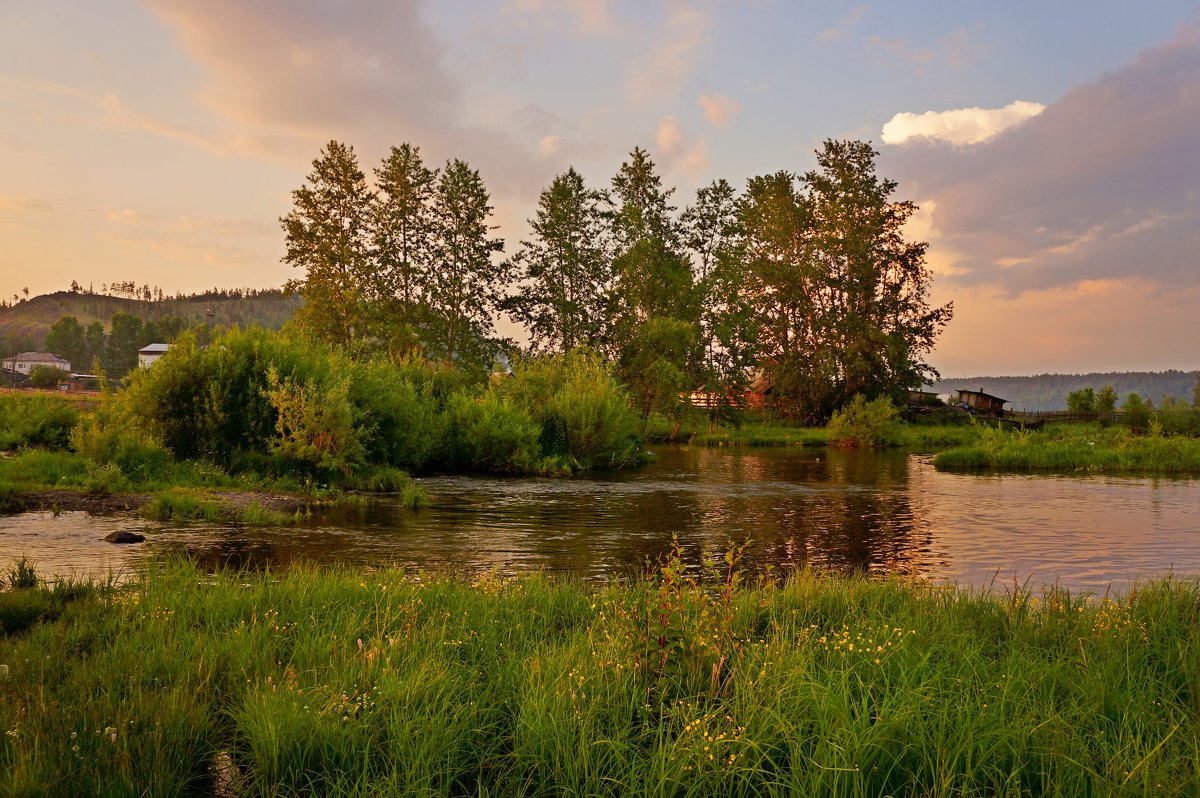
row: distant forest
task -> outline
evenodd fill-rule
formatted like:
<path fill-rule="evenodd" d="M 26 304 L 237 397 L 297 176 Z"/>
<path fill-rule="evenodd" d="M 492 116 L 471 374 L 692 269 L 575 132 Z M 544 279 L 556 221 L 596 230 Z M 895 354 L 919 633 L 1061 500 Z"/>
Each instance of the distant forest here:
<path fill-rule="evenodd" d="M 1075 374 L 1047 374 L 1019 377 L 990 377 L 980 376 L 942 379 L 934 383 L 930 390 L 940 394 L 952 393 L 960 389 L 979 390 L 1009 400 L 1008 409 L 1036 411 L 1066 410 L 1067 406 L 1067 395 L 1072 391 L 1091 387 L 1097 389 L 1110 384 L 1122 400 L 1131 392 L 1149 399 L 1158 407 L 1167 396 L 1191 400 L 1197 379 L 1198 371 L 1169 370 L 1161 372 L 1118 372 Z"/>

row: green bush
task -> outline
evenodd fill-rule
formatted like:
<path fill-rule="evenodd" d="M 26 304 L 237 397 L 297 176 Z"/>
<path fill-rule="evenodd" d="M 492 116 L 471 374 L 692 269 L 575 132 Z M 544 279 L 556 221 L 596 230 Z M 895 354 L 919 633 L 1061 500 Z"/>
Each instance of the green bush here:
<path fill-rule="evenodd" d="M 48 389 L 56 388 L 60 382 L 68 377 L 70 373 L 52 366 L 42 365 L 36 365 L 30 371 L 30 385 L 35 388 Z"/>
<path fill-rule="evenodd" d="M 450 471 L 478 471 L 523 473 L 535 470 L 540 459 L 539 439 L 541 428 L 528 413 L 493 393 L 478 398 L 459 392 L 450 398 L 442 420 L 442 432 L 436 459 L 438 466 Z"/>
<path fill-rule="evenodd" d="M 900 425 L 898 410 L 887 397 L 880 397 L 869 402 L 861 395 L 856 395 L 846 406 L 834 412 L 827 427 L 827 442 L 845 446 L 870 446 L 875 447 L 895 445 L 900 439 Z"/>
<path fill-rule="evenodd" d="M 1122 406 L 1124 425 L 1134 432 L 1144 432 L 1149 429 L 1153 407 L 1148 401 L 1144 401 L 1138 394 L 1130 392 Z"/>
<path fill-rule="evenodd" d="M 359 429 L 367 460 L 413 471 L 425 465 L 434 446 L 437 409 L 436 390 L 431 384 L 434 379 L 431 371 L 403 364 L 399 366 L 385 361 L 374 360 L 353 365 L 349 387 L 349 398 L 354 408 L 355 424 Z"/>
<path fill-rule="evenodd" d="M 6 451 L 28 446 L 37 446 L 55 449 L 67 448 L 72 428 L 78 423 L 79 413 L 72 401 L 57 396 L 6 394 L 0 396 L 0 450 Z"/>
<path fill-rule="evenodd" d="M 503 381 L 492 389 L 530 413 L 540 426 L 539 447 L 542 457 L 559 458 L 567 467 L 618 467 L 631 462 L 638 448 L 637 415 L 630 407 L 628 395 L 614 378 L 600 355 L 585 349 L 577 349 L 564 355 L 547 356 L 525 360 L 516 364 L 512 378 Z"/>

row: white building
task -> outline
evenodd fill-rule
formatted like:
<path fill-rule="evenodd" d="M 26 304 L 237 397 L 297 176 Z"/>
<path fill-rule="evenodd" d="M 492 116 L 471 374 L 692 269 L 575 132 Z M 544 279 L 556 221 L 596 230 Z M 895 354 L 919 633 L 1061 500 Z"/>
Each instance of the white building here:
<path fill-rule="evenodd" d="M 167 351 L 170 345 L 165 343 L 154 343 L 141 348 L 138 352 L 138 363 L 139 367 L 148 367 L 162 357 Z"/>
<path fill-rule="evenodd" d="M 28 376 L 34 367 L 41 365 L 55 368 L 68 373 L 72 372 L 70 362 L 53 354 L 41 352 L 25 352 L 4 359 L 3 364 L 5 369 Z"/>

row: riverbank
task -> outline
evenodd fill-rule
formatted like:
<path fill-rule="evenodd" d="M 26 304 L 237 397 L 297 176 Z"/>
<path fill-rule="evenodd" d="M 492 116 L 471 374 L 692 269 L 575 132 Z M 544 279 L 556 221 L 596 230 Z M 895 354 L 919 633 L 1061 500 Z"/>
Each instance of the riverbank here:
<path fill-rule="evenodd" d="M 185 794 L 223 788 L 230 794 L 586 794 L 793 795 L 1194 794 L 1200 787 L 1195 751 L 1200 747 L 1198 585 L 1192 580 L 1143 584 L 1126 598 L 1091 599 L 1057 590 L 985 595 L 910 583 L 801 574 L 784 585 L 751 586 L 719 575 L 705 588 L 670 560 L 644 582 L 597 588 L 544 578 L 463 580 L 383 571 L 289 569 L 286 573 L 204 573 L 182 564 L 156 564 L 126 588 L 72 584 L 0 592 L 0 660 L 9 676 L 0 683 L 0 783 L 5 794 Z"/>

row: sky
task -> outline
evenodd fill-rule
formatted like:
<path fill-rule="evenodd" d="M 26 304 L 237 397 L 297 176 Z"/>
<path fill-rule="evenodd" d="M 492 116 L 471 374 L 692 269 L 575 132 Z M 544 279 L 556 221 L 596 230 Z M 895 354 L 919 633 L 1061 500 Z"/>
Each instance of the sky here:
<path fill-rule="evenodd" d="M 647 148 L 682 207 L 714 178 L 740 186 L 757 174 L 814 169 L 814 152 L 826 138 L 873 141 L 881 175 L 899 182 L 895 196 L 921 205 L 908 234 L 930 243 L 931 302 L 954 302 L 954 316 L 928 361 L 946 377 L 1200 368 L 1200 3 L 1169 0 L 1005 3 L 622 0 L 104 0 L 0 0 L 0 297 L 133 280 L 183 293 L 216 287 L 275 287 L 302 274 L 284 264 L 280 221 L 324 144 L 333 139 L 352 145 L 368 174 L 394 144 L 414 143 L 430 165 L 458 157 L 479 170 L 491 193 L 499 232 L 514 253 L 542 188 L 572 165 L 594 186 L 604 188 L 634 145 Z"/>

